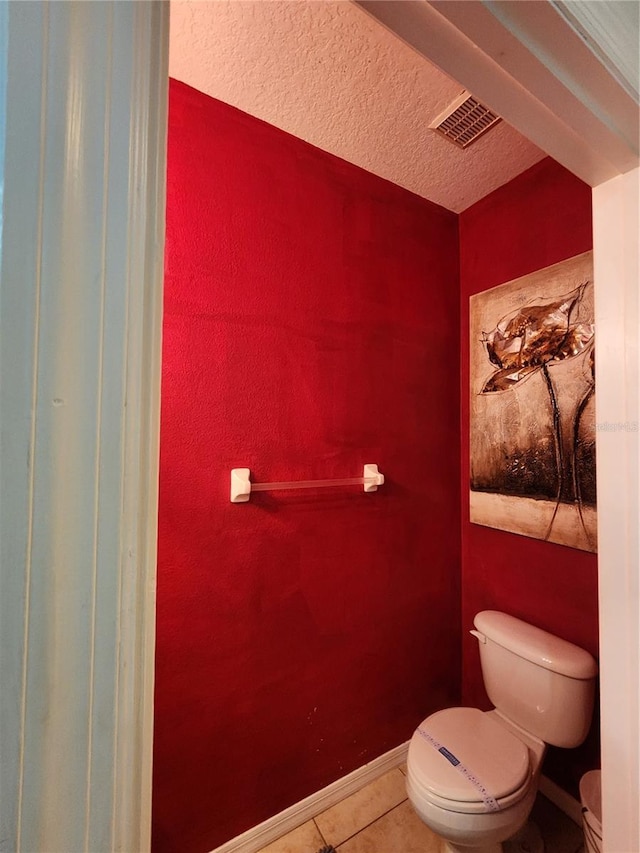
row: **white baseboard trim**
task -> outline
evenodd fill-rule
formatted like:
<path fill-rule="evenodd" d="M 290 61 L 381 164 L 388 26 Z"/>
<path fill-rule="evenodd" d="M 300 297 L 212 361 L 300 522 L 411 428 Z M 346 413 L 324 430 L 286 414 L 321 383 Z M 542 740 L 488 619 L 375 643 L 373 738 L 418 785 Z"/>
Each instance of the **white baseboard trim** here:
<path fill-rule="evenodd" d="M 582 810 L 581 803 L 550 779 L 541 774 L 539 785 L 539 792 L 542 794 L 575 823 L 580 827 L 582 822 Z"/>
<path fill-rule="evenodd" d="M 249 830 L 218 847 L 210 853 L 256 853 L 267 845 L 351 795 L 388 771 L 399 766 L 406 760 L 409 741 L 370 761 L 370 762 Z"/>
<path fill-rule="evenodd" d="M 256 853 L 266 846 L 309 820 L 325 811 L 392 769 L 399 766 L 406 761 L 409 743 L 407 741 L 331 784 L 211 851 L 211 853 Z M 539 785 L 539 791 L 579 827 L 582 821 L 582 809 L 580 803 L 549 778 L 541 775 Z"/>

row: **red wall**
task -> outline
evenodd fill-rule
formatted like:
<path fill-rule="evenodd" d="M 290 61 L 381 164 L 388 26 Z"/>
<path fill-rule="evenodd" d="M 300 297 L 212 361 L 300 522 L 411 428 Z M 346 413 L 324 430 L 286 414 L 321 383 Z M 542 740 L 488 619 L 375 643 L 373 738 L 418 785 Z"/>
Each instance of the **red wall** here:
<path fill-rule="evenodd" d="M 457 216 L 188 87 L 172 81 L 170 93 L 168 203 L 160 493 L 153 850 L 204 853 L 409 738 L 416 724 L 428 713 L 459 701 L 459 305 Z M 375 495 L 356 488 L 254 495 L 246 506 L 229 503 L 229 469 L 247 466 L 256 481 L 358 476 L 364 463 L 377 462 L 388 481 Z"/>
<path fill-rule="evenodd" d="M 597 576 L 596 555 L 469 523 L 468 493 L 469 489 L 469 342 L 468 338 L 469 296 L 591 249 L 591 189 L 549 158 L 545 160 L 460 214 L 461 340 L 462 364 L 461 378 L 462 612 L 463 642 L 463 702 L 489 708 L 482 684 L 476 640 L 468 635 L 475 613 L 484 609 L 503 610 L 581 646 L 598 656 Z M 598 765 L 597 721 L 586 745 L 572 752 L 551 749 L 543 771 L 576 796 L 578 779 L 583 771 Z"/>

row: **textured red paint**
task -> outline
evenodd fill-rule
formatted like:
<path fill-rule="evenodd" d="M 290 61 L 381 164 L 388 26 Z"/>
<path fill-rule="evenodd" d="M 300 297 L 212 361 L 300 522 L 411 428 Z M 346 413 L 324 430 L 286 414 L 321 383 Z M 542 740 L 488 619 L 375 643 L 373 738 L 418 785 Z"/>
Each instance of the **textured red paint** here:
<path fill-rule="evenodd" d="M 460 214 L 461 340 L 462 366 L 461 376 L 462 612 L 463 638 L 463 702 L 488 708 L 479 666 L 477 643 L 468 633 L 475 613 L 483 609 L 503 610 L 580 645 L 597 656 L 598 646 L 597 584 L 597 557 L 588 553 L 469 523 L 468 496 L 469 472 L 468 434 L 469 426 L 469 345 L 468 336 L 469 296 L 591 249 L 592 245 L 591 189 L 549 158 L 544 160 Z M 596 724 L 587 745 L 576 751 L 551 750 L 544 771 L 576 795 L 580 773 L 598 761 Z"/>
<path fill-rule="evenodd" d="M 416 724 L 428 713 L 459 701 L 459 357 L 457 216 L 189 88 L 172 81 L 170 95 L 167 239 L 161 456 L 154 789 L 154 852 L 204 853 L 409 738 Z M 229 470 L 249 466 L 256 481 L 358 476 L 366 462 L 376 462 L 388 480 L 376 494 L 365 495 L 357 488 L 255 495 L 247 505 L 229 504 Z"/>

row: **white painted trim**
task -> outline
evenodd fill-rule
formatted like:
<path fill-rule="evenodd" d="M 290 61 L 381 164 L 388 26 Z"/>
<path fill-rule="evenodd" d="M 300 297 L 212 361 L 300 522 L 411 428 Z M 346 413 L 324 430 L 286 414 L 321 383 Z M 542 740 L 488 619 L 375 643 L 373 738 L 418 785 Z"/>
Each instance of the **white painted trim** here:
<path fill-rule="evenodd" d="M 638 3 L 621 2 L 604 4 L 600 2 L 585 2 L 577 3 L 572 0 L 552 0 L 552 4 L 566 19 L 619 83 L 637 101 L 640 97 L 640 82 L 638 36 Z"/>
<path fill-rule="evenodd" d="M 581 826 L 582 818 L 582 808 L 581 803 L 545 775 L 541 775 L 539 783 L 539 792 L 551 802 L 570 819 L 579 826 Z"/>
<path fill-rule="evenodd" d="M 407 741 L 356 770 L 260 824 L 220 846 L 210 853 L 255 853 L 292 830 L 315 817 L 364 787 L 390 770 L 400 766 L 406 759 L 409 745 Z"/>
<path fill-rule="evenodd" d="M 529 139 L 593 187 L 633 167 L 638 157 L 638 106 L 615 81 L 569 25 L 549 3 L 485 2 L 474 0 L 453 3 L 446 0 L 400 3 L 389 0 L 355 0 L 357 4 L 459 83 Z"/>
<path fill-rule="evenodd" d="M 619 853 L 636 853 L 640 846 L 640 578 L 640 321 L 640 168 L 595 188 L 593 195 L 595 308 L 597 334 L 596 385 L 599 581 L 602 793 L 604 850 Z"/>
<path fill-rule="evenodd" d="M 268 845 L 337 804 L 391 770 L 406 762 L 409 745 L 408 741 L 317 792 L 215 849 L 210 853 L 256 853 Z M 539 791 L 551 802 L 577 825 L 581 827 L 582 813 L 581 804 L 551 780 L 542 774 L 539 784 Z"/>
<path fill-rule="evenodd" d="M 133 3 L 132 41 L 131 48 L 132 78 L 129 182 L 129 198 L 121 203 L 128 208 L 127 325 L 125 405 L 122 428 L 123 440 L 120 593 L 118 724 L 114 753 L 115 775 L 113 842 L 115 851 L 148 851 L 151 847 L 152 767 L 154 720 L 155 628 L 161 362 L 166 190 L 166 149 L 168 92 L 169 2 Z"/>
<path fill-rule="evenodd" d="M 165 3 L 32 3 L 8 3 L 7 125 L 0 327 L 2 378 L 0 419 L 2 448 L 0 647 L 2 674 L 2 850 L 19 851 L 52 850 L 144 851 L 149 849 L 160 357 L 168 32 L 168 9 Z"/>

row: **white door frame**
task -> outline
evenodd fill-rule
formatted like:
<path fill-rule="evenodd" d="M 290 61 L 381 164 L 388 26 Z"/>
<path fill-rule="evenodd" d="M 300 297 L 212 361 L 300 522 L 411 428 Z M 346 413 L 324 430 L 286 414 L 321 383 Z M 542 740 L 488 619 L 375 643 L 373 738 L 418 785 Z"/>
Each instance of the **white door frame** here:
<path fill-rule="evenodd" d="M 3 808 L 0 850 L 149 850 L 159 387 L 163 242 L 168 10 L 165 3 L 109 3 L 13 3 L 9 5 L 8 104 L 4 244 L 0 298 L 2 485 L 1 639 Z M 549 3 L 364 3 L 360 3 L 413 46 L 486 101 L 533 141 L 593 186 L 598 338 L 598 423 L 638 424 L 638 182 L 637 155 L 623 139 L 628 106 L 577 43 L 572 28 L 549 17 Z M 640 849 L 638 803 L 638 433 L 622 430 L 598 432 L 603 768 L 605 851 L 629 853 Z M 495 7 L 512 15 L 496 25 Z M 541 32 L 552 36 L 539 52 Z M 589 86 L 574 86 L 576 71 Z"/>
<path fill-rule="evenodd" d="M 8 35 L 6 60 L 7 110 L 3 243 L 0 298 L 1 420 L 0 708 L 2 715 L 2 822 L 1 851 L 146 851 L 150 845 L 150 828 L 160 356 L 163 265 L 168 29 L 167 4 L 110 2 L 3 3 Z"/>
<path fill-rule="evenodd" d="M 633 853 L 640 848 L 640 555 L 639 536 L 640 514 L 639 395 L 640 379 L 640 304 L 639 300 L 640 168 L 599 185 L 593 191 L 595 304 L 597 335 L 596 393 L 599 580 L 601 741 L 604 847 L 606 853 Z"/>

